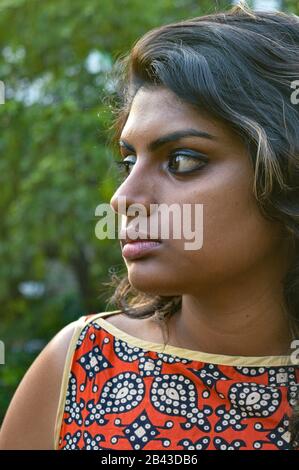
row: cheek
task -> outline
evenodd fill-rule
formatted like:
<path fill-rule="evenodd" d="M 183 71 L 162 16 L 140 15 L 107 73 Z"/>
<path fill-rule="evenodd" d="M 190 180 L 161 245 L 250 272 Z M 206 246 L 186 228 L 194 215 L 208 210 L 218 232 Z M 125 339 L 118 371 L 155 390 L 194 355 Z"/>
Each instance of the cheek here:
<path fill-rule="evenodd" d="M 216 191 L 215 189 L 199 194 L 195 198 L 203 204 L 203 246 L 198 250 L 188 250 L 184 249 L 185 240 L 171 240 L 171 246 L 174 253 L 172 265 L 176 264 L 178 270 L 185 278 L 185 282 L 191 286 L 193 282 L 197 285 L 205 283 L 211 285 L 216 282 L 223 281 L 227 278 L 241 274 L 255 265 L 276 249 L 281 238 L 281 228 L 273 222 L 266 220 L 260 212 L 254 198 L 250 187 L 239 181 L 238 185 L 226 187 L 226 191 Z"/>

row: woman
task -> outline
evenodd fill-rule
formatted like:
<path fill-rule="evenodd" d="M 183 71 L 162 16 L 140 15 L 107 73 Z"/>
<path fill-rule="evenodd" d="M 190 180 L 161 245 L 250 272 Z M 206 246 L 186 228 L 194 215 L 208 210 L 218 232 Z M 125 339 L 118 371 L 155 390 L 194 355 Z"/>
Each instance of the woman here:
<path fill-rule="evenodd" d="M 297 391 L 299 374 L 294 347 L 299 325 L 299 191 L 299 106 L 294 98 L 293 81 L 299 77 L 299 18 L 293 14 L 256 12 L 240 5 L 227 12 L 192 19 L 154 29 L 140 39 L 125 60 L 120 82 L 122 103 L 115 121 L 115 139 L 120 141 L 124 179 L 111 200 L 113 211 L 120 212 L 119 200 L 126 198 L 126 208 L 136 203 L 146 208 L 147 219 L 151 219 L 150 204 L 203 204 L 203 246 L 196 250 L 185 250 L 183 239 L 161 239 L 151 246 L 121 242 L 128 274 L 122 279 L 115 278 L 116 288 L 112 300 L 119 309 L 82 317 L 60 331 L 42 352 L 26 374 L 11 403 L 1 430 L 0 447 L 7 449 L 172 449 L 298 449 Z M 123 217 L 128 228 L 134 222 L 134 216 Z"/>

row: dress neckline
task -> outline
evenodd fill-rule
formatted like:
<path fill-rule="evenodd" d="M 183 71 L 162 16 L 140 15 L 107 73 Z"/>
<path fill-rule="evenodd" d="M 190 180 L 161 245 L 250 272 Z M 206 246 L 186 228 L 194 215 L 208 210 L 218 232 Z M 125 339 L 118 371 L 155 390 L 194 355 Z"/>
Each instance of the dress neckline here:
<path fill-rule="evenodd" d="M 187 359 L 207 363 L 227 366 L 240 367 L 255 367 L 294 366 L 291 360 L 290 356 L 237 356 L 216 354 L 198 351 L 156 342 L 145 340 L 132 335 L 122 330 L 103 318 L 103 316 L 107 316 L 116 313 L 121 313 L 121 310 L 97 313 L 89 317 L 89 322 L 95 322 L 107 332 L 116 338 L 126 342 L 129 346 L 136 347 L 150 351 L 162 353 L 174 356 L 183 359 Z"/>

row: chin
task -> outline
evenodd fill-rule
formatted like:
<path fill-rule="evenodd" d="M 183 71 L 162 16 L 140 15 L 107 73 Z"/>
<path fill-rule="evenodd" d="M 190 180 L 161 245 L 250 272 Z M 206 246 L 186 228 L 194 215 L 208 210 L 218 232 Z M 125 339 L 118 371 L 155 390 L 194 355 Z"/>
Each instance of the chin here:
<path fill-rule="evenodd" d="M 153 273 L 142 271 L 136 268 L 130 267 L 128 270 L 128 279 L 131 285 L 137 290 L 146 294 L 166 296 L 175 296 L 180 295 L 178 288 L 179 287 L 174 285 L 175 280 L 171 274 L 169 278 Z"/>

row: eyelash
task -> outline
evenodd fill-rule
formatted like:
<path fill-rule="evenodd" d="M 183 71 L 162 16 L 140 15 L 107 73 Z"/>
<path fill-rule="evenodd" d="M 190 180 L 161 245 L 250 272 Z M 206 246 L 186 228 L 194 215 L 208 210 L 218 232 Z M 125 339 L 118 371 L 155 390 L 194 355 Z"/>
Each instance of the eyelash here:
<path fill-rule="evenodd" d="M 196 172 L 200 170 L 204 167 L 208 160 L 206 156 L 202 154 L 194 153 L 187 150 L 176 151 L 176 152 L 169 155 L 170 160 L 176 158 L 174 157 L 182 156 L 188 159 L 188 158 L 192 160 L 197 160 L 201 162 L 200 166 L 192 170 L 182 171 L 174 171 L 169 169 L 168 166 L 168 171 L 173 174 L 178 175 L 183 175 L 190 174 Z M 129 161 L 119 160 L 114 162 L 115 163 L 120 173 L 124 171 L 128 171 L 129 166 L 134 163 Z M 132 155 L 127 155 L 122 158 L 126 158 Z M 129 175 L 127 174 L 125 178 Z"/>

